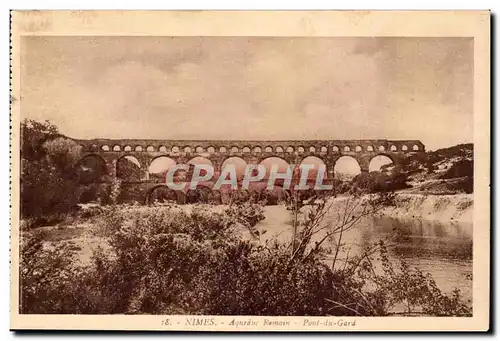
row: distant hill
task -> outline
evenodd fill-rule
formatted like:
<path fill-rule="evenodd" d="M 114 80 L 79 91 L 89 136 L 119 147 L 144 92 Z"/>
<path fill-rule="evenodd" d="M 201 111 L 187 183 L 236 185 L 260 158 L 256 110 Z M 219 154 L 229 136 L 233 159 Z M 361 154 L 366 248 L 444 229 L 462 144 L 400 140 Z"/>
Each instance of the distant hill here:
<path fill-rule="evenodd" d="M 466 158 L 470 158 L 472 161 L 473 155 L 473 146 L 472 142 L 467 144 L 461 144 L 454 146 L 446 148 L 439 149 L 435 151 L 427 152 L 431 158 L 435 158 L 436 161 L 441 160 L 448 158 L 459 157 Z"/>
<path fill-rule="evenodd" d="M 474 155 L 473 144 L 463 144 L 428 152 L 424 154 L 415 154 L 408 157 L 403 164 L 398 166 L 388 165 L 382 168 L 380 172 L 393 176 L 405 176 L 408 187 L 401 191 L 416 193 L 441 194 L 473 193 L 473 169 Z"/>

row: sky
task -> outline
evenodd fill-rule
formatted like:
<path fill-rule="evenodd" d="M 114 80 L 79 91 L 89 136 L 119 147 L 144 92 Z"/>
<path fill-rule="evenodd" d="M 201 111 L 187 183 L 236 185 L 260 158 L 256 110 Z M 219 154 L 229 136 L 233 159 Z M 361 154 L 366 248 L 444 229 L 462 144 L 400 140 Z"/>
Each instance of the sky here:
<path fill-rule="evenodd" d="M 420 139 L 430 150 L 473 141 L 473 40 L 469 38 L 382 38 L 198 37 L 23 37 L 21 48 L 21 117 L 49 121 L 57 125 L 62 133 L 74 138 L 219 139 L 261 140 L 344 139 Z"/>

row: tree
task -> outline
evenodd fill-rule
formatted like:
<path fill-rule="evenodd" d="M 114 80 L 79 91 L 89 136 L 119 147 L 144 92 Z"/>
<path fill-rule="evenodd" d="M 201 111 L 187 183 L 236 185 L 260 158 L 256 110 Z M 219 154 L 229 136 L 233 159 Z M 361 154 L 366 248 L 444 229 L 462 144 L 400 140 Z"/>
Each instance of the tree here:
<path fill-rule="evenodd" d="M 78 175 L 75 168 L 80 156 L 80 147 L 73 140 L 62 137 L 55 126 L 48 122 L 42 123 L 31 120 L 24 120 L 21 125 L 21 204 L 21 217 L 40 217 L 69 212 L 76 204 L 79 196 Z"/>
<path fill-rule="evenodd" d="M 127 182 L 132 182 L 139 181 L 143 178 L 143 173 L 140 167 L 130 159 L 127 157 L 123 157 L 118 160 L 117 165 L 116 176 L 120 179 Z"/>
<path fill-rule="evenodd" d="M 57 127 L 49 122 L 50 121 L 41 122 L 25 119 L 21 124 L 21 150 L 20 152 L 22 160 L 35 161 L 41 160 L 45 154 L 45 151 L 42 147 L 44 143 L 48 140 L 61 136 L 58 131 Z"/>

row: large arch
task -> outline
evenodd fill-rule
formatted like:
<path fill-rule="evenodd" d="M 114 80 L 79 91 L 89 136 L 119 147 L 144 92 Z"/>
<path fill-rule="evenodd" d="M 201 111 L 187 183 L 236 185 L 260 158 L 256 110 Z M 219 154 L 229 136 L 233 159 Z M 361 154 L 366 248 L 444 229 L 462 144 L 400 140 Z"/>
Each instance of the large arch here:
<path fill-rule="evenodd" d="M 278 165 L 278 173 L 285 173 L 287 170 L 289 166 L 288 162 L 286 161 L 282 158 L 276 156 L 272 156 L 264 159 L 259 163 L 264 166 L 266 170 L 266 173 L 263 180 L 268 180 L 270 175 L 271 170 L 273 166 L 274 165 Z"/>
<path fill-rule="evenodd" d="M 320 165 L 325 165 L 325 162 L 321 159 L 317 157 L 313 156 L 308 156 L 302 160 L 301 165 L 309 165 L 313 167 L 309 170 L 308 177 L 308 182 L 311 181 L 315 181 L 318 171 Z"/>
<path fill-rule="evenodd" d="M 381 171 L 383 167 L 387 165 L 394 164 L 394 162 L 392 158 L 388 155 L 384 154 L 378 154 L 370 160 L 369 167 L 369 172 L 377 171 Z"/>
<path fill-rule="evenodd" d="M 246 170 L 247 163 L 243 158 L 235 156 L 231 157 L 229 157 L 224 160 L 221 165 L 221 171 L 223 170 L 225 166 L 231 164 L 235 166 L 237 178 L 239 179 L 243 178 Z"/>
<path fill-rule="evenodd" d="M 213 166 L 212 161 L 207 158 L 200 156 L 198 156 L 193 158 L 188 161 L 188 165 L 198 165 L 196 164 L 202 165 L 200 164 L 206 165 Z M 200 173 L 200 176 L 202 176 L 206 175 L 206 172 L 203 168 Z"/>
<path fill-rule="evenodd" d="M 90 154 L 83 157 L 78 161 L 77 166 L 77 172 L 79 176 L 79 181 L 82 183 L 87 183 L 100 182 L 103 176 L 108 175 L 108 171 L 105 160 L 99 155 L 95 154 Z"/>
<path fill-rule="evenodd" d="M 176 161 L 166 156 L 161 155 L 157 157 L 152 160 L 148 168 L 148 173 L 149 173 L 151 177 L 155 178 L 164 179 L 165 176 L 168 170 L 169 169 L 175 165 L 176 165 Z"/>
<path fill-rule="evenodd" d="M 198 156 L 191 158 L 188 162 L 188 164 L 203 164 L 212 165 L 212 161 L 205 157 L 199 156 Z"/>
<path fill-rule="evenodd" d="M 345 179 L 350 179 L 357 175 L 361 173 L 361 167 L 358 161 L 354 157 L 345 155 L 337 159 L 334 166 L 334 173 L 336 178 Z"/>
<path fill-rule="evenodd" d="M 124 181 L 129 182 L 140 181 L 143 177 L 143 170 L 141 169 L 141 165 L 138 159 L 131 155 L 125 155 L 117 159 L 116 166 L 116 177 Z"/>

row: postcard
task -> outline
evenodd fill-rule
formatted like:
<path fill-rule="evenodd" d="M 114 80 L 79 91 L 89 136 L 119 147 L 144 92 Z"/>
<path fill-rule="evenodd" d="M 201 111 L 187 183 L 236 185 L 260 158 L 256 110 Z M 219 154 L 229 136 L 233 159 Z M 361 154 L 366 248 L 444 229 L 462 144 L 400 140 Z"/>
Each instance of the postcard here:
<path fill-rule="evenodd" d="M 488 331 L 490 321 L 490 11 L 11 11 L 11 329 L 198 331 Z"/>

